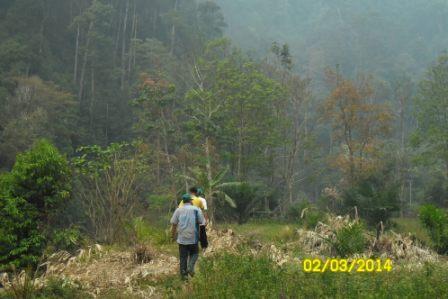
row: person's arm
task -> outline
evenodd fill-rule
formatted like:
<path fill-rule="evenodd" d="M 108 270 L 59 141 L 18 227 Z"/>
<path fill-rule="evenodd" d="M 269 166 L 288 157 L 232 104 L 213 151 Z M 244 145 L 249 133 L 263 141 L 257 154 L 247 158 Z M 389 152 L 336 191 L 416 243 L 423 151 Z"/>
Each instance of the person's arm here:
<path fill-rule="evenodd" d="M 178 213 L 178 209 L 177 208 L 173 215 L 170 221 L 171 225 L 171 235 L 173 239 L 175 239 L 177 231 L 177 225 L 179 221 Z"/>
<path fill-rule="evenodd" d="M 200 197 L 201 201 L 202 201 L 203 209 L 203 214 L 205 218 L 206 222 L 207 224 L 209 220 L 208 216 L 208 212 L 207 209 L 208 211 L 207 203 L 206 199 L 202 197 Z"/>
<path fill-rule="evenodd" d="M 177 224 L 172 224 L 171 229 L 171 236 L 174 241 L 176 238 L 177 228 Z"/>

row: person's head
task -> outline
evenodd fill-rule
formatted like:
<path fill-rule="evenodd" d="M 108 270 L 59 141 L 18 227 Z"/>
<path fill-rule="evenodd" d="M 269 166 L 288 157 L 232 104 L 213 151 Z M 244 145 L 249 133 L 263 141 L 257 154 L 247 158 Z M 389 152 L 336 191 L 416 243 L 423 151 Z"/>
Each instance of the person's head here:
<path fill-rule="evenodd" d="M 192 200 L 192 198 L 190 194 L 184 194 L 183 196 L 182 194 L 182 199 L 183 203 L 190 203 Z"/>
<path fill-rule="evenodd" d="M 189 190 L 190 194 L 194 195 L 195 196 L 199 195 L 198 194 L 198 188 L 196 187 L 191 187 Z"/>
<path fill-rule="evenodd" d="M 197 194 L 200 196 L 204 196 L 204 192 L 202 188 L 198 188 L 197 190 Z"/>

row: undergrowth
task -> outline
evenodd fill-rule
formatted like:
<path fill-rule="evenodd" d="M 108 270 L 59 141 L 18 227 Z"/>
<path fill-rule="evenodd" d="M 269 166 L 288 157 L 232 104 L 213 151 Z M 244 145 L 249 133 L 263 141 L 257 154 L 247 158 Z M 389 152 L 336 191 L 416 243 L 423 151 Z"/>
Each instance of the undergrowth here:
<path fill-rule="evenodd" d="M 448 294 L 448 269 L 435 265 L 428 264 L 418 271 L 396 269 L 391 272 L 346 274 L 347 273 L 305 273 L 294 267 L 278 267 L 266 257 L 255 257 L 248 255 L 242 255 L 222 254 L 202 261 L 199 266 L 200 270 L 190 283 L 173 297 L 180 298 L 446 298 Z"/>

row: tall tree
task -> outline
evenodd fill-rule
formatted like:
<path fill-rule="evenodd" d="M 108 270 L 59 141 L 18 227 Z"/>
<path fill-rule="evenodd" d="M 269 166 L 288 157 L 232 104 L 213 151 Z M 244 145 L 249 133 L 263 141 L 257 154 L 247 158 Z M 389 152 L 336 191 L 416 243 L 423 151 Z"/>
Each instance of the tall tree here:
<path fill-rule="evenodd" d="M 372 97 L 373 91 L 369 78 L 361 77 L 357 84 L 341 76 L 338 71 L 329 70 L 327 73 L 327 78 L 334 87 L 324 104 L 324 115 L 331 123 L 334 131 L 334 139 L 340 143 L 341 148 L 334 164 L 345 174 L 346 182 L 352 184 L 364 175 L 369 173 L 379 165 L 378 155 L 381 143 L 380 137 L 385 136 L 389 133 L 392 115 L 387 105 L 379 103 L 375 103 Z"/>
<path fill-rule="evenodd" d="M 428 69 L 425 79 L 420 84 L 418 98 L 416 105 L 417 109 L 418 126 L 415 136 L 415 140 L 421 147 L 422 152 L 425 161 L 433 164 L 442 163 L 443 165 L 445 178 L 448 178 L 448 86 L 448 55 L 441 55 L 436 64 Z"/>

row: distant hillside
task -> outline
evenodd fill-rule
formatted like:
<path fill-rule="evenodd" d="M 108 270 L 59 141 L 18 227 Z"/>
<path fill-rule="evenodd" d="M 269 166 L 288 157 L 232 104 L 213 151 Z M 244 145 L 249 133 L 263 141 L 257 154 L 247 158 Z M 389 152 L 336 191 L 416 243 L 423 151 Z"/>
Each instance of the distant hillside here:
<path fill-rule="evenodd" d="M 384 79 L 389 79 L 398 73 L 404 72 L 413 77 L 418 76 L 442 52 L 448 48 L 448 2 L 438 0 L 377 0 L 373 1 L 335 0 L 217 0 L 223 11 L 228 24 L 227 33 L 242 47 L 262 55 L 266 53 L 273 41 L 287 42 L 298 60 L 298 68 L 314 77 L 325 67 L 339 64 L 344 73 L 351 75 L 360 71 L 372 73 Z"/>

